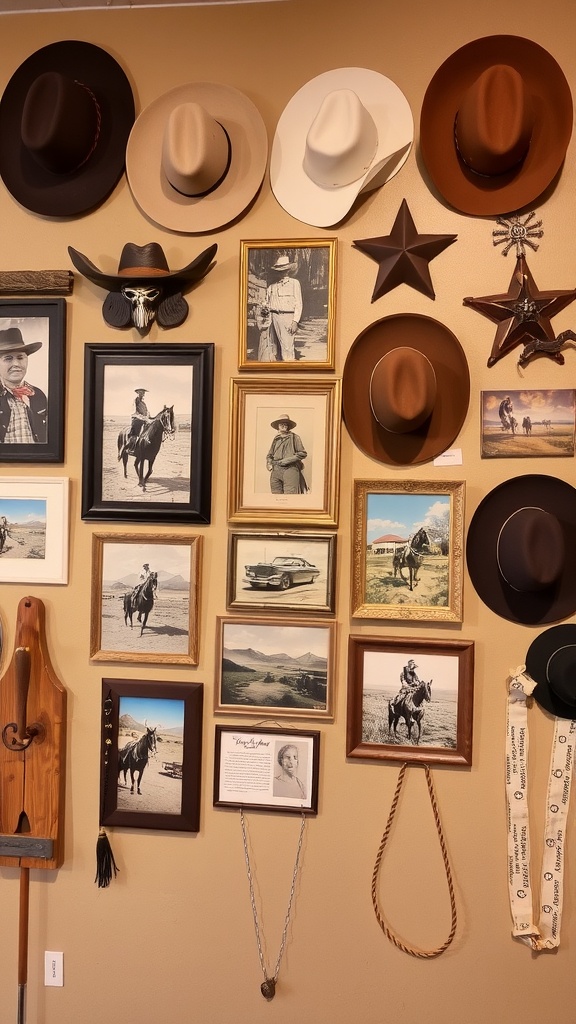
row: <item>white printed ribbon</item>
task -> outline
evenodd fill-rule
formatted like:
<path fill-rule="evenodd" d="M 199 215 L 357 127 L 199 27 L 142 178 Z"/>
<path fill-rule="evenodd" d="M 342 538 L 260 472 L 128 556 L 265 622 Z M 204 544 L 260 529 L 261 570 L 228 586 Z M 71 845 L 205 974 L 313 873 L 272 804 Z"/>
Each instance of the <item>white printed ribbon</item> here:
<path fill-rule="evenodd" d="M 530 876 L 530 836 L 528 794 L 528 754 L 529 748 L 527 699 L 531 697 L 535 682 L 525 670 L 525 666 L 521 666 L 511 673 L 508 694 L 506 740 L 506 792 L 508 819 L 508 875 L 510 904 L 513 921 L 513 935 L 537 951 L 557 948 L 560 943 L 566 827 L 573 769 L 576 721 L 556 717 L 547 790 L 543 856 L 541 874 L 541 894 L 539 922 L 535 923 L 533 915 L 533 898 Z"/>

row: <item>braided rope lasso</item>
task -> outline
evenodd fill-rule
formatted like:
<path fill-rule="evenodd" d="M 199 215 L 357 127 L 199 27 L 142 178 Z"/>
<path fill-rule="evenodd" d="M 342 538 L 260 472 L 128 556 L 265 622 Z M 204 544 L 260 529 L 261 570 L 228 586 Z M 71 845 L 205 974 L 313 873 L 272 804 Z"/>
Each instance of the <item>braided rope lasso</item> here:
<path fill-rule="evenodd" d="M 387 938 L 398 948 L 408 954 L 423 959 L 433 958 L 443 953 L 450 945 L 454 937 L 457 925 L 457 911 L 451 871 L 437 804 L 430 768 L 427 764 L 423 765 L 435 822 L 440 844 L 450 898 L 451 912 L 451 928 L 448 936 L 441 946 L 432 950 L 423 950 L 403 942 L 387 924 L 379 910 L 377 891 L 378 877 L 382 858 L 389 836 L 396 812 L 406 772 L 409 765 L 406 761 L 400 769 L 396 787 L 388 818 L 378 850 L 372 876 L 371 894 L 375 914 L 379 925 Z"/>

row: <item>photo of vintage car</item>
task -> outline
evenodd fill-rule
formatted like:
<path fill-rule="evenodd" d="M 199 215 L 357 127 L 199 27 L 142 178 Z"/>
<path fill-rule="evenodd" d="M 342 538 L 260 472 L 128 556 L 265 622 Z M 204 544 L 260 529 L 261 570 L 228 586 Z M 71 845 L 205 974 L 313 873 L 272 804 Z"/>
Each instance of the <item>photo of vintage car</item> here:
<path fill-rule="evenodd" d="M 282 590 L 286 590 L 296 585 L 313 583 L 320 574 L 320 569 L 302 557 L 296 556 L 277 556 L 270 562 L 262 562 L 245 566 L 245 576 L 243 581 L 256 589 L 272 587 Z"/>

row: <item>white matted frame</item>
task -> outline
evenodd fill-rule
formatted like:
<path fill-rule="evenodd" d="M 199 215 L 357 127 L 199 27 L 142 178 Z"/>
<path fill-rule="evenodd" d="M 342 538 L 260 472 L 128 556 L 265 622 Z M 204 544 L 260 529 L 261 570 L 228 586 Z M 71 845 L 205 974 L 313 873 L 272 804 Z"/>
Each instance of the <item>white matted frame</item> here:
<path fill-rule="evenodd" d="M 64 477 L 36 478 L 22 477 L 0 477 L 0 582 L 55 584 L 68 584 L 69 509 L 69 479 Z"/>

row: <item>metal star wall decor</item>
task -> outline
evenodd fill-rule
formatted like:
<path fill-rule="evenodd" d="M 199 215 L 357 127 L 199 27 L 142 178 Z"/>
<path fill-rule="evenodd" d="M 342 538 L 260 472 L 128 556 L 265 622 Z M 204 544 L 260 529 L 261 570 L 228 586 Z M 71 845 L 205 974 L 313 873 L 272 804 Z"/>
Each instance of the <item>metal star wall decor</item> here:
<path fill-rule="evenodd" d="M 463 303 L 478 311 L 498 325 L 490 356 L 487 364 L 490 368 L 504 355 L 521 342 L 527 343 L 519 361 L 523 365 L 533 356 L 540 354 L 548 355 L 559 363 L 564 363 L 564 358 L 560 351 L 566 340 L 574 332 L 566 332 L 556 337 L 550 320 L 576 299 L 576 289 L 539 291 L 529 270 L 524 256 L 518 256 L 507 294 L 464 298 Z"/>
<path fill-rule="evenodd" d="M 517 215 L 508 217 L 500 216 L 495 219 L 499 227 L 492 232 L 494 246 L 504 245 L 501 254 L 505 257 L 514 246 L 516 250 L 516 257 L 525 256 L 527 245 L 535 252 L 540 247 L 533 241 L 534 237 L 539 239 L 543 237 L 542 220 L 531 223 L 536 214 L 534 210 L 522 219 Z"/>
<path fill-rule="evenodd" d="M 428 266 L 429 262 L 456 240 L 457 235 L 443 235 L 421 234 L 417 231 L 407 203 L 404 198 L 399 209 L 390 235 L 354 241 L 352 245 L 379 263 L 379 268 L 371 301 L 373 302 L 399 285 L 405 283 L 433 299 L 435 295 Z"/>

